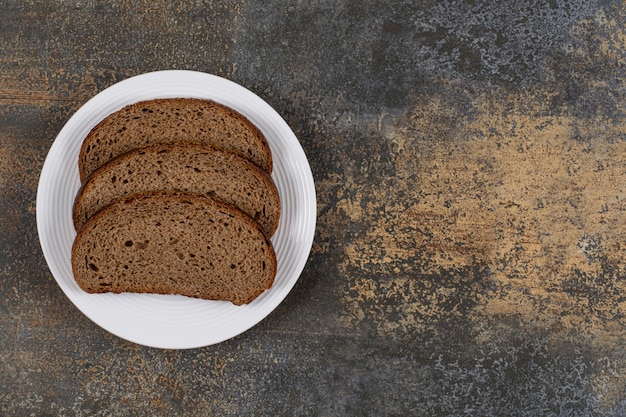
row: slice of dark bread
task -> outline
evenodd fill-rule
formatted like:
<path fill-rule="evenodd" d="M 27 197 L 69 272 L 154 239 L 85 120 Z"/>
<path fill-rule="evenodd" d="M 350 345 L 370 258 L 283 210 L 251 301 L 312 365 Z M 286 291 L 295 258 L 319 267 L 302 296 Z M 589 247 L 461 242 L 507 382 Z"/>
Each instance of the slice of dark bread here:
<path fill-rule="evenodd" d="M 191 98 L 150 99 L 129 105 L 109 115 L 95 126 L 83 141 L 79 156 L 79 170 L 81 182 L 97 169 L 111 159 L 135 148 L 163 142 L 193 141 L 219 147 L 238 154 L 250 160 L 268 173 L 272 173 L 272 160 L 270 148 L 262 132 L 241 114 L 230 108 L 209 100 Z"/>
<path fill-rule="evenodd" d="M 259 222 L 267 236 L 271 237 L 277 228 L 280 212 L 280 199 L 275 184 L 267 173 L 245 159 L 232 153 L 205 145 L 193 143 L 179 143 L 175 144 L 159 144 L 133 150 L 111 160 L 94 172 L 86 181 L 77 194 L 73 209 L 73 221 L 77 231 L 85 222 L 98 211 L 115 201 L 136 193 L 152 191 L 177 191 L 198 193 L 210 196 L 234 205 Z"/>
<path fill-rule="evenodd" d="M 271 243 L 255 221 L 233 206 L 208 197 L 185 193 L 145 193 L 118 201 L 99 212 L 89 220 L 76 236 L 72 249 L 72 268 L 75 280 L 82 289 L 90 293 L 120 292 L 175 294 L 204 299 L 230 301 L 236 305 L 247 304 L 272 286 L 276 272 L 276 257 Z"/>

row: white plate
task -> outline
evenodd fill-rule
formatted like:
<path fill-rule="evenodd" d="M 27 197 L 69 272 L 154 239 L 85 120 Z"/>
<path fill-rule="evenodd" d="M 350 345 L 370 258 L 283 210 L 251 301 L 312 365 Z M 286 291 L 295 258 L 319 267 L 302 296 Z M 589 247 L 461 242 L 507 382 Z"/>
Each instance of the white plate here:
<path fill-rule="evenodd" d="M 139 344 L 161 348 L 180 349 L 200 347 L 218 343 L 242 333 L 258 323 L 277 307 L 296 283 L 308 258 L 313 240 L 316 220 L 316 199 L 313 177 L 304 151 L 291 129 L 275 110 L 252 92 L 237 84 L 217 76 L 198 72 L 174 70 L 153 72 L 129 78 L 106 89 L 84 104 L 71 118 L 60 132 L 50 150 L 42 170 L 37 193 L 37 223 L 40 242 L 48 265 L 59 286 L 67 296 L 84 314 L 101 327 L 120 337 Z M 281 197 L 282 209 L 279 225 L 272 241 L 276 251 L 278 267 L 274 285 L 250 304 L 238 307 L 228 302 L 200 300 L 175 295 L 125 294 L 88 294 L 80 289 L 73 278 L 71 270 L 71 248 L 75 235 L 71 214 L 73 199 L 80 185 L 77 161 L 80 147 L 85 136 L 103 118 L 126 105 L 142 100 L 160 97 L 194 97 L 211 99 L 235 109 L 247 117 L 265 134 L 273 154 L 274 167 L 272 175 Z"/>

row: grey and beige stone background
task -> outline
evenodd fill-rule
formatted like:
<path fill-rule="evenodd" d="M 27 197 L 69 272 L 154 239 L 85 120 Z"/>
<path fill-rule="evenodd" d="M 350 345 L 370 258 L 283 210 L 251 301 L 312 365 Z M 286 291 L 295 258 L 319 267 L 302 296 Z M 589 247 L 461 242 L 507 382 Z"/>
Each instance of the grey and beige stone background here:
<path fill-rule="evenodd" d="M 626 416 L 626 4 L 610 0 L 430 1 L 401 0 L 389 1 L 20 1 L 0 0 L 0 415 L 13 416 L 282 416 Z M 248 87 L 272 105 L 292 127 L 308 156 L 317 186 L 318 225 L 310 259 L 297 285 L 278 309 L 252 330 L 219 345 L 187 351 L 166 351 L 139 346 L 112 336 L 84 317 L 60 291 L 47 267 L 37 240 L 35 196 L 41 167 L 56 134 L 79 107 L 99 91 L 130 76 L 159 69 L 190 69 L 216 74 Z"/>

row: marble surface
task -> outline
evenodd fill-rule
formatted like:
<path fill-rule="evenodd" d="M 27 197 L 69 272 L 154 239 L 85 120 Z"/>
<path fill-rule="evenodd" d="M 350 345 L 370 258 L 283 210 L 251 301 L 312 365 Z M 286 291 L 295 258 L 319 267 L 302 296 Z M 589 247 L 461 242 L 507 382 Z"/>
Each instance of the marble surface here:
<path fill-rule="evenodd" d="M 0 415 L 13 416 L 228 416 L 626 416 L 626 100 L 626 7 L 620 1 L 342 1 L 226 1 L 186 2 L 0 1 Z M 36 189 L 44 159 L 59 130 L 77 109 L 99 91 L 133 75 L 163 69 L 190 69 L 219 75 L 247 87 L 272 105 L 290 125 L 307 153 L 316 183 L 318 223 L 311 255 L 296 287 L 271 315 L 246 333 L 217 345 L 191 350 L 159 350 L 130 343 L 105 332 L 80 313 L 59 289 L 44 260 L 36 232 Z"/>

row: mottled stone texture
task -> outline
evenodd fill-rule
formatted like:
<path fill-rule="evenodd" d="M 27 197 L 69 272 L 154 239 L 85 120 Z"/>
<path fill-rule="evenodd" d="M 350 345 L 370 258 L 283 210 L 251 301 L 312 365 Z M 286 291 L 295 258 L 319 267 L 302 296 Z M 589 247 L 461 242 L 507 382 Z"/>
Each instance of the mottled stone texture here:
<path fill-rule="evenodd" d="M 626 416 L 626 178 L 626 7 L 617 1 L 355 1 L 314 1 L 0 2 L 0 416 L 82 416 L 261 415 L 270 416 Z M 111 84 L 142 72 L 173 68 L 206 71 L 234 80 L 266 99 L 290 124 L 309 157 L 318 192 L 318 228 L 310 259 L 296 287 L 281 306 L 257 327 L 234 339 L 215 346 L 185 351 L 163 351 L 135 345 L 110 335 L 85 318 L 61 292 L 47 268 L 38 244 L 35 220 L 36 186 L 45 155 L 61 127 L 86 100 Z"/>

